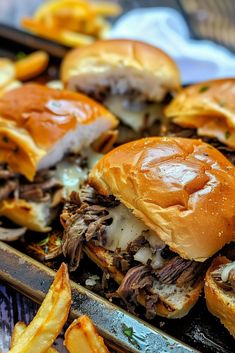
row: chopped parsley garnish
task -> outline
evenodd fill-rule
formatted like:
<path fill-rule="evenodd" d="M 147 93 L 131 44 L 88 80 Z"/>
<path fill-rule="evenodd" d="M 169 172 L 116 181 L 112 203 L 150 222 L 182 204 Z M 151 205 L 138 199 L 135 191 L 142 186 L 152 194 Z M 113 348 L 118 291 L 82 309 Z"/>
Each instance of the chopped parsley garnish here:
<path fill-rule="evenodd" d="M 123 324 L 122 325 L 122 330 L 125 336 L 128 337 L 128 341 L 133 344 L 136 348 L 140 349 L 140 347 L 138 343 L 134 337 L 134 332 L 132 327 L 128 327 L 127 325 Z"/>
<path fill-rule="evenodd" d="M 122 327 L 123 332 L 127 337 L 132 338 L 133 334 L 133 328 L 131 327 L 127 327 L 124 323 Z"/>
<path fill-rule="evenodd" d="M 228 139 L 229 139 L 229 138 L 231 135 L 232 134 L 228 131 L 226 131 L 225 134 L 225 138 Z"/>
<path fill-rule="evenodd" d="M 9 142 L 9 138 L 7 136 L 3 136 L 2 139 L 2 140 L 4 143 L 8 143 Z"/>
<path fill-rule="evenodd" d="M 49 236 L 45 238 L 38 242 L 37 245 L 41 246 L 45 246 L 49 241 Z"/>
<path fill-rule="evenodd" d="M 209 88 L 209 86 L 201 86 L 198 91 L 200 93 L 206 92 Z"/>

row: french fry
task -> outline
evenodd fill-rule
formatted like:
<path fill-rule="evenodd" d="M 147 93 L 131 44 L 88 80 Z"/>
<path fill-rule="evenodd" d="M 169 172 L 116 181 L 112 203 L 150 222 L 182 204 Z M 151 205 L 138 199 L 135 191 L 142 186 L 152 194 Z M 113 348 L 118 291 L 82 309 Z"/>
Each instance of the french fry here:
<path fill-rule="evenodd" d="M 92 10 L 98 15 L 105 16 L 117 16 L 121 14 L 122 13 L 122 9 L 120 5 L 106 1 L 97 1 L 95 2 L 90 2 Z"/>
<path fill-rule="evenodd" d="M 95 39 L 91 36 L 83 34 L 65 30 L 59 30 L 61 29 L 51 27 L 37 21 L 33 20 L 29 18 L 23 18 L 22 23 L 22 25 L 26 28 L 30 30 L 34 33 L 46 38 L 57 41 L 65 45 L 74 47 L 79 46 L 83 46 L 92 43 Z"/>
<path fill-rule="evenodd" d="M 4 87 L 5 86 L 15 79 L 15 68 L 14 64 L 11 60 L 4 58 L 0 58 L 0 88 Z"/>
<path fill-rule="evenodd" d="M 30 54 L 26 56 L 26 57 L 15 62 L 16 77 L 18 80 L 22 80 L 22 81 L 30 79 L 35 77 L 42 73 L 47 67 L 48 66 L 49 56 L 46 52 L 42 51 L 37 51 Z"/>
<path fill-rule="evenodd" d="M 13 330 L 11 342 L 11 348 L 13 348 L 17 343 L 21 335 L 25 330 L 27 326 L 26 325 L 24 322 L 17 322 Z M 51 347 L 47 350 L 47 352 L 45 353 L 58 353 L 58 352 L 55 348 Z"/>
<path fill-rule="evenodd" d="M 34 15 L 34 18 L 38 20 L 42 20 L 50 13 L 54 14 L 55 13 L 59 10 L 63 9 L 64 8 L 69 8 L 73 10 L 77 8 L 84 9 L 82 10 L 90 11 L 90 5 L 88 1 L 84 0 L 52 0 L 46 2 L 40 6 L 37 10 Z"/>
<path fill-rule="evenodd" d="M 32 32 L 43 37 L 56 41 L 67 46 L 75 47 L 88 45 L 98 38 L 105 38 L 107 31 L 111 28 L 109 23 L 103 16 L 117 16 L 122 12 L 122 8 L 117 4 L 111 3 L 108 1 L 99 1 L 101 2 L 85 0 L 51 0 L 43 3 L 37 10 L 32 18 L 24 18 L 22 21 L 22 26 Z"/>
<path fill-rule="evenodd" d="M 43 302 L 36 315 L 29 325 L 19 337 L 19 338 L 15 345 L 10 349 L 9 353 L 43 353 L 47 352 L 60 332 L 67 319 L 71 303 L 71 291 L 67 267 L 63 262 L 56 275 L 54 280 Z"/>
<path fill-rule="evenodd" d="M 105 345 L 103 339 L 97 332 L 91 320 L 86 316 L 84 315 L 79 318 L 73 321 L 74 322 L 70 325 L 65 334 L 65 339 L 64 343 L 67 349 L 71 353 L 80 353 L 84 352 L 89 353 L 109 353 L 109 351 Z"/>
<path fill-rule="evenodd" d="M 25 330 L 27 326 L 26 325 L 24 322 L 17 322 L 15 326 L 14 327 L 11 339 L 11 343 L 10 347 L 13 348 L 16 344 L 18 342 L 19 338 L 21 335 Z"/>

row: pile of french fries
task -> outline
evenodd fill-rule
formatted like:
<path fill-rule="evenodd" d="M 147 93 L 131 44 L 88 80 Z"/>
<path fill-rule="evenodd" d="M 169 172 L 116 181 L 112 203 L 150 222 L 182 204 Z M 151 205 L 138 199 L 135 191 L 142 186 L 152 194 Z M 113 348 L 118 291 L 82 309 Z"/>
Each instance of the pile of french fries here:
<path fill-rule="evenodd" d="M 37 51 L 30 54 L 19 60 L 15 61 L 8 59 L 4 58 L 0 58 L 0 96 L 9 90 L 16 88 L 21 86 L 23 81 L 29 80 L 39 75 L 46 69 L 48 65 L 49 57 L 47 53 L 43 51 Z"/>
<path fill-rule="evenodd" d="M 106 17 L 119 15 L 122 11 L 121 7 L 118 5 L 109 1 L 75 0 L 47 0 L 36 11 L 32 18 L 23 18 L 21 23 L 24 28 L 37 35 L 53 40 L 70 47 L 76 47 L 88 45 L 97 39 L 104 38 L 110 27 L 110 23 L 104 18 Z"/>
<path fill-rule="evenodd" d="M 71 291 L 68 273 L 67 266 L 63 263 L 58 271 L 52 284 L 43 302 L 36 315 L 28 326 L 22 322 L 18 322 L 15 326 L 13 331 L 10 349 L 8 353 L 59 353 L 52 346 L 56 338 L 61 331 L 68 318 L 71 302 Z M 110 353 L 104 343 L 103 338 L 99 336 L 92 322 L 87 316 L 83 315 L 74 321 L 68 328 L 65 333 L 65 338 L 64 343 L 67 349 L 71 353 Z"/>

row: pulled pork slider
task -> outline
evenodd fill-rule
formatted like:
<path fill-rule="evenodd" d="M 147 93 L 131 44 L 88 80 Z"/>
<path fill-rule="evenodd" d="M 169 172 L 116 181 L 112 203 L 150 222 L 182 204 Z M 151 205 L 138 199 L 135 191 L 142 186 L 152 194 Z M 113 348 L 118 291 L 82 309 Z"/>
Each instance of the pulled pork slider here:
<path fill-rule="evenodd" d="M 235 78 L 228 78 L 196 84 L 183 89 L 181 91 L 172 101 L 168 106 L 165 111 L 166 116 L 175 124 L 181 127 L 181 134 L 190 133 L 190 131 L 185 132 L 185 129 L 191 129 L 192 134 L 212 139 L 216 139 L 233 150 L 235 149 Z M 171 131 L 180 133 L 176 126 L 171 126 Z"/>
<path fill-rule="evenodd" d="M 69 89 L 82 92 L 103 103 L 113 113 L 121 120 L 120 129 L 119 144 L 145 135 L 156 135 L 159 131 L 163 105 L 165 99 L 168 93 L 173 94 L 180 89 L 180 78 L 178 68 L 172 59 L 165 53 L 159 49 L 150 45 L 144 43 L 131 40 L 102 40 L 85 47 L 72 50 L 65 58 L 62 64 L 61 76 L 65 86 Z"/>
<path fill-rule="evenodd" d="M 15 223 L 37 231 L 48 231 L 52 213 L 52 208 L 58 204 L 59 192 L 62 187 L 77 189 L 78 180 L 87 178 L 88 168 L 85 158 L 81 152 L 104 133 L 117 126 L 117 121 L 113 115 L 100 105 L 84 95 L 66 91 L 59 91 L 35 84 L 28 84 L 17 89 L 10 91 L 0 98 L 0 215 L 9 218 Z"/>
<path fill-rule="evenodd" d="M 207 265 L 207 260 L 227 243 L 234 239 L 235 231 L 235 168 L 218 150 L 201 141 L 192 139 L 155 137 L 143 139 L 123 145 L 111 151 L 98 162 L 90 173 L 88 183 L 84 185 L 79 193 L 73 193 L 65 205 L 61 217 L 61 221 L 64 227 L 63 250 L 65 255 L 71 259 L 70 270 L 76 269 L 79 263 L 82 247 L 91 259 L 112 276 L 120 286 L 117 292 L 127 303 L 135 304 L 139 302 L 146 307 L 148 318 L 156 314 L 171 318 L 178 318 L 186 315 L 192 306 L 196 303 L 203 285 L 203 274 Z"/>
<path fill-rule="evenodd" d="M 231 335 L 235 338 L 235 262 L 232 262 L 225 257 L 219 256 L 213 262 L 211 266 L 207 271 L 204 290 L 208 309 L 212 314 L 219 318 L 222 324 L 227 328 Z"/>

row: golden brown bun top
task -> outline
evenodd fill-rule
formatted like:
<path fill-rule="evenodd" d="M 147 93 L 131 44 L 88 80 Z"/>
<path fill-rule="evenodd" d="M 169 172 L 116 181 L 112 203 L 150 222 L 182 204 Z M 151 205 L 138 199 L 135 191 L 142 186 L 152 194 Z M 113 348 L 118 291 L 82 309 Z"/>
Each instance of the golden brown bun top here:
<path fill-rule="evenodd" d="M 0 116 L 5 119 L 15 121 L 18 127 L 27 130 L 39 148 L 49 149 L 71 129 L 75 128 L 78 122 L 82 124 L 87 124 L 101 116 L 107 116 L 107 119 L 113 119 L 113 125 L 116 125 L 114 117 L 102 106 L 88 97 L 81 94 L 64 90 L 57 90 L 36 84 L 27 84 L 19 88 L 8 92 L 0 98 Z"/>
<path fill-rule="evenodd" d="M 215 137 L 229 146 L 235 148 L 235 78 L 228 78 L 205 82 L 204 82 L 190 86 L 181 90 L 181 91 L 173 100 L 166 109 L 165 112 L 167 117 L 172 118 L 175 123 L 184 127 L 197 128 L 199 135 L 204 136 Z"/>
<path fill-rule="evenodd" d="M 99 58 L 102 63 L 106 63 L 107 67 L 112 66 L 117 67 L 121 65 L 124 65 L 131 68 L 139 68 L 144 71 L 148 72 L 152 72 L 153 75 L 158 72 L 168 81 L 170 78 L 169 89 L 178 90 L 180 86 L 180 76 L 179 71 L 174 61 L 164 52 L 160 49 L 149 44 L 138 41 L 125 39 L 115 39 L 111 40 L 101 40 L 82 48 L 75 49 L 69 52 L 62 63 L 61 75 L 63 82 L 67 83 L 71 77 L 81 70 L 81 65 L 84 60 L 92 60 L 90 68 L 91 72 L 95 67 L 94 60 Z"/>
<path fill-rule="evenodd" d="M 115 117 L 102 106 L 84 95 L 63 90 L 57 90 L 36 84 L 26 84 L 19 88 L 9 91 L 5 95 L 0 97 L 0 162 L 4 162 L 8 163 L 13 171 L 18 172 L 24 175 L 30 180 L 32 180 L 40 160 L 52 150 L 55 144 L 61 140 L 67 133 L 85 125 L 91 124 L 102 117 L 110 128 L 115 127 L 118 123 Z"/>
<path fill-rule="evenodd" d="M 155 137 L 138 140 L 121 146 L 110 152 L 99 161 L 91 172 L 88 181 L 102 194 L 112 194 L 120 200 L 128 207 L 133 210 L 134 214 L 153 230 L 173 250 L 185 258 L 203 261 L 212 255 L 235 237 L 235 168 L 218 150 L 199 140 L 176 138 Z"/>

